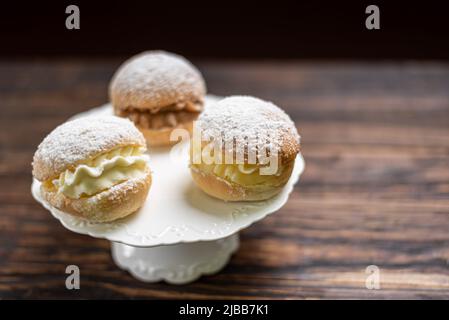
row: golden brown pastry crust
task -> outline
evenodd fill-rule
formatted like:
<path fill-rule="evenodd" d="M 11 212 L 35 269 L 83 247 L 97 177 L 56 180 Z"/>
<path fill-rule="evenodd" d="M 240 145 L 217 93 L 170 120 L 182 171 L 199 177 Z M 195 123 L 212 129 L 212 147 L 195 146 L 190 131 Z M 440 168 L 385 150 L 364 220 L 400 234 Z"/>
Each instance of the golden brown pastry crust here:
<path fill-rule="evenodd" d="M 58 193 L 55 188 L 44 183 L 41 186 L 41 195 L 50 205 L 62 211 L 88 220 L 94 222 L 109 222 L 129 215 L 139 209 L 145 201 L 152 182 L 151 172 L 148 168 L 141 177 L 127 180 L 95 195 L 88 197 L 83 197 L 79 199 L 73 199 L 66 197 L 63 193 Z"/>
<path fill-rule="evenodd" d="M 280 192 L 288 181 L 294 166 L 294 161 L 284 165 L 286 165 L 282 178 L 278 184 L 274 185 L 265 185 L 245 186 L 233 183 L 213 174 L 205 173 L 194 167 L 191 167 L 191 174 L 194 181 L 198 187 L 211 196 L 226 201 L 257 201 L 269 199 Z"/>

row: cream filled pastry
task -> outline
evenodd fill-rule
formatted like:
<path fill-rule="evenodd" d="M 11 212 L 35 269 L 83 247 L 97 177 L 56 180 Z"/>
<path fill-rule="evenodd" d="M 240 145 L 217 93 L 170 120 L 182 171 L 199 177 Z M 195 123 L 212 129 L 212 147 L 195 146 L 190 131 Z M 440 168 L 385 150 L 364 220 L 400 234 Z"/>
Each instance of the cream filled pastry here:
<path fill-rule="evenodd" d="M 193 179 L 202 190 L 212 196 L 227 201 L 251 201 L 268 199 L 280 192 L 291 176 L 296 156 L 299 152 L 299 136 L 294 124 L 286 113 L 273 104 L 253 97 L 243 96 L 232 96 L 224 99 L 208 107 L 201 115 L 196 124 L 191 144 L 191 162 L 190 166 Z"/>
<path fill-rule="evenodd" d="M 148 51 L 135 56 L 123 63 L 112 78 L 109 89 L 110 99 L 116 115 L 131 119 L 144 135 L 149 146 L 164 146 L 173 144 L 177 141 L 170 141 L 170 135 L 174 128 L 186 129 L 191 132 L 193 120 L 196 120 L 203 108 L 206 89 L 204 80 L 200 72 L 189 62 L 184 58 L 178 55 L 162 51 Z"/>
<path fill-rule="evenodd" d="M 105 222 L 124 217 L 136 211 L 144 203 L 151 184 L 151 172 L 148 165 L 148 156 L 144 153 L 146 149 L 146 144 L 143 136 L 129 120 L 113 116 L 103 117 L 88 117 L 70 121 L 58 127 L 49 134 L 38 147 L 33 159 L 33 176 L 41 182 L 41 194 L 45 200 L 53 206 L 65 212 L 96 222 Z"/>

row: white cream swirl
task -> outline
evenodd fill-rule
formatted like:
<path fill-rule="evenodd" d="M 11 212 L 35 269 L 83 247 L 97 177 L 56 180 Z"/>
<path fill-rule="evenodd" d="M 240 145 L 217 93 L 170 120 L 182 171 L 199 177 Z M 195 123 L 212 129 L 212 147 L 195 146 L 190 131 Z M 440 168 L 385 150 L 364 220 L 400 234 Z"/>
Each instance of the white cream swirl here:
<path fill-rule="evenodd" d="M 69 198 L 78 199 L 83 196 L 90 196 L 107 189 L 119 183 L 139 176 L 145 171 L 149 160 L 147 155 L 142 154 L 140 149 L 131 146 L 117 149 L 102 155 L 88 162 L 79 165 L 73 170 L 67 170 L 60 175 L 58 179 L 54 180 L 53 183 L 58 190 Z"/>
<path fill-rule="evenodd" d="M 228 181 L 234 183 L 246 186 L 252 186 L 261 184 L 272 185 L 276 185 L 283 181 L 290 171 L 290 164 L 279 167 L 277 172 L 272 175 L 261 175 L 260 172 L 261 167 L 254 164 L 209 164 L 201 163 L 199 164 L 190 164 L 191 168 L 207 174 L 212 174 Z"/>

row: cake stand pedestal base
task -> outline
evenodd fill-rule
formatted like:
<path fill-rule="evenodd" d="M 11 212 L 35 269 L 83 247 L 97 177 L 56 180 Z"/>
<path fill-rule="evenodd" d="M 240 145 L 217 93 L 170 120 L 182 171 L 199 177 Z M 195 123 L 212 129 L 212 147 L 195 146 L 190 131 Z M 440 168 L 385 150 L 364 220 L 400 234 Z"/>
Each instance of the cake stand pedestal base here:
<path fill-rule="evenodd" d="M 112 257 L 116 264 L 121 268 L 128 271 L 137 279 L 146 282 L 153 282 L 164 281 L 174 284 L 185 284 L 194 281 L 202 275 L 206 275 L 215 273 L 221 270 L 228 262 L 232 254 L 238 249 L 239 243 L 239 239 L 238 232 L 228 237 L 212 241 L 204 241 L 189 243 L 183 243 L 172 245 L 165 245 L 153 247 L 135 247 L 116 242 L 111 242 Z"/>

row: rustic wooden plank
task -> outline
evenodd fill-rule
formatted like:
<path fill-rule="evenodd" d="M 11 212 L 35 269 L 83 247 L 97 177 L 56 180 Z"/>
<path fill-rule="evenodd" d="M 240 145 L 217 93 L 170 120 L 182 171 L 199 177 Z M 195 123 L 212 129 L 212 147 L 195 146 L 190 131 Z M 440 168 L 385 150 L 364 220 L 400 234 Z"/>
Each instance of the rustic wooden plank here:
<path fill-rule="evenodd" d="M 66 230 L 31 198 L 30 191 L 32 156 L 37 145 L 47 133 L 70 116 L 106 102 L 108 82 L 119 60 L 0 62 L 0 293 L 0 298 L 213 298 L 218 299 L 364 298 L 368 299 L 405 298 L 409 299 L 428 298 L 447 299 L 449 294 L 449 135 L 449 65 L 440 63 L 402 63 L 264 62 L 202 62 L 198 64 L 205 75 L 210 92 L 221 95 L 252 94 L 278 103 L 293 117 L 303 137 L 302 147 L 306 160 L 306 170 L 287 205 L 275 214 L 242 232 L 240 249 L 223 272 L 182 287 L 141 283 L 117 268 L 111 260 L 109 242 L 72 233 Z M 82 290 L 66 291 L 64 270 L 67 264 L 78 264 L 82 273 Z M 381 290 L 367 290 L 365 268 L 372 264 L 379 266 L 381 273 Z"/>

